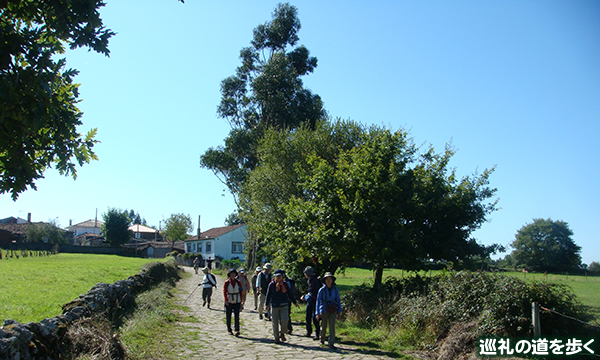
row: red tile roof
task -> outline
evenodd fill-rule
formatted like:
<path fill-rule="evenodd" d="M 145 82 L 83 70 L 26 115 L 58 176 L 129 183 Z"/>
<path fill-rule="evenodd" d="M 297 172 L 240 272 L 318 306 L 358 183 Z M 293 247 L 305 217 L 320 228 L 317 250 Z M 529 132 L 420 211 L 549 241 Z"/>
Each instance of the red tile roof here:
<path fill-rule="evenodd" d="M 200 240 L 209 239 L 213 239 L 227 233 L 239 228 L 243 226 L 245 226 L 245 224 L 240 224 L 236 225 L 213 228 L 204 232 L 201 232 L 200 236 Z M 191 241 L 198 240 L 198 236 L 194 236 L 184 240 L 187 241 Z"/>

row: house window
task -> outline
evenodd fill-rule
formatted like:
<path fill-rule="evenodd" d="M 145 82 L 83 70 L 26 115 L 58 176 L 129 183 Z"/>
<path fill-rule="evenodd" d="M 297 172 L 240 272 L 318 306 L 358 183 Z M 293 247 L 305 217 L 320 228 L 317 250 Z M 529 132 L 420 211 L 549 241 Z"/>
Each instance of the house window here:
<path fill-rule="evenodd" d="M 232 253 L 236 254 L 243 253 L 243 243 L 241 242 L 232 242 Z"/>
<path fill-rule="evenodd" d="M 210 245 L 213 245 L 209 242 L 207 242 L 206 245 L 206 253 L 211 253 L 212 251 L 212 246 Z"/>
<path fill-rule="evenodd" d="M 193 250 L 192 250 L 195 254 L 197 251 L 197 245 L 195 242 L 193 245 Z"/>

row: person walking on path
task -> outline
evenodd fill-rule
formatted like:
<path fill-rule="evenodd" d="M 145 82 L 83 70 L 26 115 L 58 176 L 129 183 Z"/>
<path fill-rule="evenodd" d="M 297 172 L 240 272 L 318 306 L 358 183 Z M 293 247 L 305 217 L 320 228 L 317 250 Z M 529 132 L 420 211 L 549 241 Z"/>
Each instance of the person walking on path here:
<path fill-rule="evenodd" d="M 241 299 L 243 290 L 242 285 L 239 279 L 237 279 L 238 273 L 235 269 L 230 269 L 227 275 L 229 278 L 225 281 L 223 289 L 225 310 L 226 310 L 226 321 L 228 333 L 233 335 L 231 324 L 231 317 L 233 312 L 235 320 L 235 336 L 239 336 L 240 330 L 240 319 L 239 317 L 241 305 Z"/>
<path fill-rule="evenodd" d="M 286 341 L 285 333 L 287 329 L 289 318 L 289 308 L 292 303 L 298 307 L 296 301 L 292 296 L 288 283 L 284 281 L 284 272 L 279 269 L 274 272 L 274 279 L 268 286 L 266 297 L 266 306 L 268 310 L 271 310 L 274 341 L 279 344 L 282 341 Z"/>
<path fill-rule="evenodd" d="M 195 274 L 198 274 L 198 270 L 200 265 L 200 261 L 198 257 L 195 257 L 193 261 L 193 267 L 195 271 Z"/>
<path fill-rule="evenodd" d="M 203 288 L 202 296 L 203 302 L 203 306 L 208 304 L 207 308 L 210 309 L 211 298 L 213 289 L 213 287 L 216 287 L 217 285 L 216 279 L 214 275 L 210 273 L 210 269 L 207 267 L 205 267 L 201 270 L 204 274 L 203 280 L 201 284 Z"/>
<path fill-rule="evenodd" d="M 266 263 L 263 267 L 263 271 L 258 275 L 257 282 L 257 287 L 260 293 L 259 308 L 259 319 L 263 319 L 263 311 L 264 311 L 266 295 L 268 286 L 272 280 L 272 276 L 271 272 L 272 266 L 270 263 Z M 270 320 L 270 312 L 267 310 L 264 314 L 266 320 Z"/>
<path fill-rule="evenodd" d="M 320 338 L 321 344 L 324 344 L 327 327 L 329 327 L 329 335 L 328 344 L 329 348 L 335 349 L 335 325 L 336 319 L 339 319 L 341 311 L 341 302 L 339 292 L 334 283 L 335 279 L 334 275 L 330 272 L 326 272 L 323 278 L 325 284 L 320 289 L 317 295 L 316 310 L 317 308 L 317 318 L 322 319 L 322 322 Z"/>
<path fill-rule="evenodd" d="M 315 329 L 315 336 L 312 338 L 315 340 L 320 340 L 320 329 L 319 320 L 315 317 L 316 311 L 316 303 L 318 292 L 322 285 L 320 281 L 318 280 L 314 270 L 311 266 L 307 266 L 304 271 L 304 275 L 307 280 L 308 284 L 308 293 L 304 296 L 307 303 L 305 320 L 306 322 L 307 337 L 312 337 L 313 325 Z"/>
<path fill-rule="evenodd" d="M 261 272 L 261 268 L 257 267 L 255 270 L 255 274 L 252 276 L 251 281 L 252 290 L 254 298 L 254 310 L 257 310 L 258 306 L 258 300 L 259 294 L 257 290 L 257 284 L 256 286 L 258 276 Z"/>
<path fill-rule="evenodd" d="M 242 295 L 241 310 L 243 310 L 246 302 L 247 294 L 250 290 L 250 283 L 248 279 L 245 270 L 243 268 L 239 270 L 239 274 L 238 278 L 240 281 L 242 285 L 243 290 Z"/>
<path fill-rule="evenodd" d="M 283 271 L 283 274 L 284 280 L 287 284 L 289 288 L 290 297 L 292 298 L 294 303 L 298 300 L 297 295 L 297 291 L 294 279 L 288 277 L 285 271 Z M 289 318 L 287 329 L 287 333 L 291 335 L 293 330 L 291 318 L 291 306 L 288 306 L 288 320 Z"/>

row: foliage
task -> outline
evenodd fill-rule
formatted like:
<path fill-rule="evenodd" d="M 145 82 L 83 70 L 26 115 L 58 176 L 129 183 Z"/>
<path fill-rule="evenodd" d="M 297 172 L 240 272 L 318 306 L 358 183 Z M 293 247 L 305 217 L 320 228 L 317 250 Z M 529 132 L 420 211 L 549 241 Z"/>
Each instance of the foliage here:
<path fill-rule="evenodd" d="M 40 243 L 59 244 L 68 243 L 69 240 L 68 233 L 61 229 L 56 225 L 56 221 L 53 220 L 48 223 L 33 223 L 28 225 L 26 229 L 27 237 L 27 242 L 36 243 Z"/>
<path fill-rule="evenodd" d="M 561 220 L 555 221 L 540 218 L 534 219 L 532 223 L 524 225 L 516 234 L 515 239 L 511 245 L 514 249 L 511 255 L 516 264 L 529 270 L 545 272 L 577 271 L 581 264 L 580 248 L 572 239 L 573 233 L 570 229 L 567 223 Z"/>
<path fill-rule="evenodd" d="M 127 211 L 123 211 L 115 208 L 109 208 L 107 212 L 103 214 L 102 232 L 104 235 L 107 242 L 114 247 L 118 247 L 129 242 L 133 237 L 133 232 L 127 228 L 131 225 L 128 213 Z"/>
<path fill-rule="evenodd" d="M 600 263 L 595 261 L 590 263 L 587 269 L 591 274 L 600 274 Z"/>
<path fill-rule="evenodd" d="M 228 270 L 232 268 L 236 269 L 240 269 L 242 266 L 243 262 L 239 259 L 235 258 L 237 259 L 224 259 L 220 261 L 219 269 L 220 268 L 226 270 Z"/>
<path fill-rule="evenodd" d="M 381 328 L 390 332 L 390 336 L 401 339 L 405 346 L 409 345 L 424 348 L 433 347 L 437 342 L 445 337 L 454 324 L 476 322 L 476 330 L 480 335 L 495 336 L 527 336 L 531 331 L 531 304 L 534 300 L 547 308 L 586 321 L 591 318 L 568 286 L 536 281 L 528 284 L 511 276 L 494 275 L 477 272 L 462 271 L 457 273 L 446 272 L 431 279 L 425 279 L 417 276 L 399 280 L 392 277 L 377 290 L 365 285 L 357 287 L 342 297 L 346 314 L 346 321 L 366 329 Z M 580 324 L 548 312 L 541 312 L 542 335 L 552 336 L 583 335 L 589 330 Z M 415 337 L 409 335 L 415 333 L 420 335 Z"/>
<path fill-rule="evenodd" d="M 125 210 L 128 214 L 131 224 L 135 225 L 137 224 L 147 226 L 147 224 L 146 219 L 141 217 L 139 213 L 140 212 L 136 212 L 132 209 L 129 211 Z"/>
<path fill-rule="evenodd" d="M 319 96 L 304 88 L 301 77 L 313 72 L 317 65 L 317 59 L 310 56 L 308 49 L 303 46 L 296 46 L 301 25 L 295 6 L 285 3 L 278 4 L 272 15 L 272 20 L 256 27 L 253 32 L 251 46 L 241 49 L 240 54 L 241 65 L 237 69 L 236 74 L 223 80 L 221 84 L 221 101 L 217 109 L 218 116 L 227 120 L 232 129 L 225 141 L 225 145 L 209 149 L 201 156 L 200 165 L 212 170 L 228 187 L 233 195 L 237 197 L 250 172 L 258 165 L 257 147 L 265 131 L 272 128 L 278 130 L 295 129 L 305 124 L 312 129 L 318 120 L 326 114 Z"/>
<path fill-rule="evenodd" d="M 169 218 L 165 220 L 164 229 L 162 233 L 163 237 L 167 240 L 172 242 L 185 240 L 188 236 L 189 232 L 193 231 L 193 224 L 190 215 L 186 215 L 182 213 L 177 213 L 175 214 L 171 214 Z"/>
<path fill-rule="evenodd" d="M 355 122 L 337 120 L 333 122 L 318 121 L 314 130 L 304 126 L 290 132 L 277 131 L 272 129 L 267 131 L 260 143 L 259 150 L 261 165 L 252 172 L 244 186 L 240 200 L 241 215 L 247 222 L 250 236 L 245 247 L 247 259 L 262 258 L 272 259 L 276 255 L 275 246 L 285 242 L 287 238 L 282 232 L 287 215 L 285 209 L 291 198 L 300 198 L 307 194 L 301 184 L 301 177 L 311 171 L 311 166 L 308 162 L 309 155 L 314 154 L 333 163 L 341 151 L 350 149 L 355 146 L 364 130 L 363 126 Z M 325 254 L 320 258 L 300 258 L 293 253 L 286 257 L 281 251 L 281 262 L 289 265 L 287 271 L 300 276 L 305 265 L 311 265 L 319 272 L 335 270 Z"/>
<path fill-rule="evenodd" d="M 486 255 L 490 251 L 469 238 L 471 232 L 479 227 L 495 208 L 495 202 L 487 203 L 497 190 L 488 187 L 488 179 L 493 169 L 458 180 L 454 170 L 448 170 L 448 164 L 454 152 L 449 146 L 443 154 L 435 154 L 432 148 L 421 154 L 406 132 L 390 130 L 374 126 L 367 129 L 354 122 L 332 122 L 317 123 L 315 130 L 301 128 L 289 133 L 277 132 L 267 133 L 259 148 L 261 165 L 252 172 L 245 187 L 241 204 L 251 232 L 271 246 L 263 248 L 264 252 L 289 265 L 296 274 L 304 265 L 312 265 L 318 271 L 325 269 L 333 271 L 353 261 L 367 259 L 378 271 L 374 286 L 379 286 L 384 266 L 400 265 L 406 268 L 418 268 L 425 259 L 458 262 L 474 255 Z"/>
<path fill-rule="evenodd" d="M 98 11 L 105 4 L 100 0 L 48 1 L 33 0 L 29 1 L 5 1 L 0 4 L 0 37 L 2 41 L 0 58 L 0 193 L 10 192 L 13 200 L 29 187 L 36 189 L 35 180 L 42 178 L 45 170 L 54 165 L 62 175 L 71 175 L 76 178 L 76 162 L 80 165 L 98 159 L 92 150 L 95 143 L 96 128 L 84 135 L 78 133 L 77 126 L 81 125 L 82 112 L 76 106 L 79 100 L 78 84 L 73 83 L 73 77 L 79 73 L 73 69 L 65 69 L 66 59 L 59 56 L 64 53 L 66 43 L 72 48 L 84 47 L 108 56 L 108 39 L 115 34 L 104 27 Z"/>
<path fill-rule="evenodd" d="M 200 260 L 204 259 L 201 253 L 185 253 L 181 254 L 175 254 L 179 256 L 184 260 L 194 260 L 197 256 L 199 260 Z"/>
<path fill-rule="evenodd" d="M 234 213 L 229 214 L 227 218 L 225 220 L 225 224 L 226 226 L 230 226 L 242 224 L 244 223 L 243 219 L 240 217 L 238 212 L 236 211 L 232 212 Z"/>

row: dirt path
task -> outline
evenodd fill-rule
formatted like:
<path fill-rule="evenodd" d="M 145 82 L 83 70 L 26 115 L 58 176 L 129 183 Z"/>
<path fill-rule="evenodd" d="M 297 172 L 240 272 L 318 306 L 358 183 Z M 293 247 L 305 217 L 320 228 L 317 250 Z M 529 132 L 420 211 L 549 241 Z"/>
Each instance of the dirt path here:
<path fill-rule="evenodd" d="M 320 347 L 319 342 L 303 336 L 305 332 L 304 326 L 294 324 L 294 334 L 288 336 L 287 342 L 278 345 L 273 342 L 271 322 L 259 320 L 257 311 L 251 310 L 255 307 L 253 298 L 250 294 L 244 310 L 240 313 L 241 333 L 237 338 L 228 334 L 226 328 L 222 292 L 223 278 L 217 277 L 218 285 L 213 291 L 211 309 L 202 306 L 201 288 L 197 289 L 187 302 L 184 302 L 202 279 L 202 274 L 195 275 L 192 268 L 182 267 L 192 275 L 181 280 L 177 286 L 178 290 L 175 296 L 180 300 L 180 304 L 187 306 L 189 310 L 183 311 L 184 318 L 190 319 L 190 322 L 183 322 L 176 324 L 182 327 L 183 338 L 176 346 L 181 349 L 179 355 L 184 359 L 292 359 L 296 360 L 309 359 L 365 359 L 369 360 L 378 359 L 392 359 L 387 356 L 368 354 L 350 345 L 337 343 L 338 349 L 332 350 L 326 347 Z M 192 315 L 196 320 L 192 321 Z"/>

